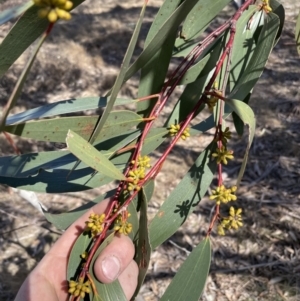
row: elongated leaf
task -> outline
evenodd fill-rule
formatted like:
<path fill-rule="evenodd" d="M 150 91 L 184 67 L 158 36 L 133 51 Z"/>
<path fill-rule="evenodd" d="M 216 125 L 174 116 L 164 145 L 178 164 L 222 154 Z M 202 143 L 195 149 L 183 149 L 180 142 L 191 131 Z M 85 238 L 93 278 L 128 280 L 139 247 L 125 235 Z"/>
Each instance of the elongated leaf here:
<path fill-rule="evenodd" d="M 104 200 L 113 196 L 116 191 L 115 189 L 97 197 L 96 199 L 73 210 L 68 212 L 57 214 L 52 214 L 48 212 L 44 212 L 44 214 L 45 218 L 57 228 L 61 230 L 65 230 L 81 216 L 92 207 L 98 203 Z"/>
<path fill-rule="evenodd" d="M 233 90 L 230 94 L 228 98 L 235 99 L 244 100 L 251 91 L 261 75 L 267 61 L 270 53 L 274 45 L 274 43 L 278 30 L 280 24 L 279 19 L 274 13 L 268 13 L 267 20 L 263 26 L 259 36 L 255 50 L 248 65 L 240 79 Z"/>
<path fill-rule="evenodd" d="M 211 56 L 210 52 L 209 54 L 204 57 L 198 62 L 189 69 L 188 70 L 184 75 L 178 84 L 179 85 L 185 85 L 193 82 L 198 78 L 201 73 L 202 76 L 202 72 L 205 67 Z M 172 82 L 169 83 L 172 84 Z"/>
<path fill-rule="evenodd" d="M 168 125 L 176 123 L 183 121 L 186 115 L 192 111 L 192 110 L 199 100 L 204 90 L 204 89 L 208 82 L 214 70 L 212 70 L 210 74 L 202 77 L 187 85 L 175 106 L 172 113 L 169 117 L 168 121 Z M 195 116 L 201 112 L 204 109 L 205 105 L 203 104 L 196 113 Z"/>
<path fill-rule="evenodd" d="M 78 169 L 69 176 L 69 172 L 77 159 L 74 155 L 67 151 L 56 151 L 52 152 L 45 152 L 22 155 L 23 156 L 9 156 L 0 158 L 0 183 L 21 189 L 39 192 L 57 193 L 81 191 L 90 189 L 104 185 L 112 181 L 111 179 L 100 173 L 94 173 L 94 170 L 82 162 L 79 164 Z M 167 128 L 155 128 L 150 130 L 142 149 L 142 155 L 147 155 L 164 141 L 168 132 Z M 132 131 L 131 134 L 124 135 L 123 139 L 119 139 L 120 144 L 112 143 L 114 148 L 102 153 L 108 157 L 111 157 L 115 151 L 121 148 L 140 135 L 140 131 Z M 130 151 L 116 156 L 111 160 L 120 170 L 124 169 L 131 155 Z M 96 148 L 100 150 L 103 149 L 101 142 Z M 205 122 L 204 126 L 209 123 Z"/>
<path fill-rule="evenodd" d="M 187 300 L 192 301 L 198 301 L 204 288 L 208 274 L 210 265 L 211 257 L 211 251 L 210 242 L 209 238 L 206 238 L 194 249 L 182 265 L 165 292 L 160 301 L 170 301 L 168 300 L 177 301 Z"/>
<path fill-rule="evenodd" d="M 23 13 L 34 4 L 32 3 L 34 2 L 30 1 L 29 2 L 22 4 L 12 8 L 10 8 L 1 12 L 0 13 L 0 25 L 1 25 L 12 19 L 17 17 Z"/>
<path fill-rule="evenodd" d="M 157 93 L 161 90 L 162 85 L 165 79 L 169 64 L 170 59 L 172 54 L 173 47 L 176 36 L 176 32 L 177 28 L 174 25 L 173 31 L 169 33 L 165 40 L 162 44 L 160 48 L 150 57 L 149 57 L 148 61 L 141 71 L 141 75 L 138 94 L 140 97 Z M 180 0 L 171 1 L 167 0 L 162 4 L 153 22 L 145 41 L 145 50 L 151 41 L 155 36 L 159 34 L 159 30 L 167 18 L 169 18 L 172 12 L 176 9 L 180 2 Z M 147 113 L 154 105 L 153 100 L 146 100 L 138 104 L 137 109 L 144 117 Z"/>
<path fill-rule="evenodd" d="M 127 70 L 135 48 L 138 37 L 141 27 L 145 11 L 147 3 L 147 1 L 145 1 L 143 6 L 138 20 L 135 27 L 132 37 L 130 41 L 122 63 L 119 73 L 117 77 L 114 85 L 112 89 L 110 99 L 105 109 L 90 138 L 88 139 L 91 144 L 96 140 L 100 133 L 104 128 L 105 123 L 108 118 L 116 100 L 118 94 L 124 82 Z"/>
<path fill-rule="evenodd" d="M 233 111 L 232 114 L 232 116 L 235 128 L 236 131 L 239 136 L 242 136 L 244 131 L 244 123 L 237 114 Z M 248 104 L 251 97 L 252 93 L 249 93 L 245 100 L 242 102 L 246 102 L 244 103 Z"/>
<path fill-rule="evenodd" d="M 132 201 L 128 206 L 128 208 L 127 209 L 130 214 L 130 215 L 127 221 L 132 224 L 132 230 L 129 234 L 129 237 L 133 240 L 136 238 L 137 234 L 139 231 L 139 220 L 137 212 L 135 205 L 134 205 Z"/>
<path fill-rule="evenodd" d="M 237 22 L 236 27 L 236 32 L 233 45 L 232 52 L 231 60 L 230 79 L 230 90 L 232 90 L 240 78 L 243 74 L 252 56 L 255 48 L 255 42 L 253 37 L 254 31 L 249 29 L 249 24 L 254 14 L 257 10 L 257 5 L 250 5 L 248 10 L 243 13 L 241 17 Z"/>
<path fill-rule="evenodd" d="M 203 68 L 200 64 L 200 68 L 198 75 L 194 80 L 196 74 L 193 69 L 199 64 L 197 64 L 190 69 L 193 73 L 192 72 L 190 76 L 186 76 L 188 80 L 192 79 L 192 82 L 187 85 L 175 106 L 172 113 L 168 118 L 167 125 L 181 122 L 185 117 L 194 107 L 198 101 L 203 91 L 214 71 L 215 66 L 220 56 L 223 45 L 222 41 L 225 35 L 221 35 L 210 48 L 211 52 Z M 204 107 L 204 105 L 199 109 L 197 115 Z"/>
<path fill-rule="evenodd" d="M 215 17 L 231 0 L 216 0 L 212 1 L 208 0 L 199 0 L 198 2 L 187 16 L 185 21 L 184 21 L 182 29 L 181 36 L 183 36 L 185 40 L 190 40 L 195 38 L 200 35 Z"/>
<path fill-rule="evenodd" d="M 279 40 L 280 37 L 283 29 L 285 18 L 285 11 L 283 5 L 276 0 L 270 0 L 270 2 L 269 2 L 272 9 L 272 12 L 277 15 L 280 21 L 280 24 L 275 41 L 274 46 L 275 48 L 275 46 Z"/>
<path fill-rule="evenodd" d="M 80 255 L 87 251 L 91 244 L 93 240 L 93 239 L 89 234 L 85 233 L 81 233 L 76 240 L 74 244 L 70 253 L 67 268 L 67 280 L 71 279 L 76 280 L 75 276 L 78 274 L 80 268 L 83 261 Z M 82 228 L 77 230 L 80 231 L 84 231 L 84 229 L 85 225 L 82 225 Z"/>
<path fill-rule="evenodd" d="M 39 7 L 33 6 L 24 13 L 18 21 L 12 28 L 8 34 L 2 42 L 0 46 L 0 78 L 27 48 L 45 31 L 49 23 L 46 19 L 42 19 L 38 17 L 37 12 Z M 73 9 L 85 0 L 73 0 Z"/>
<path fill-rule="evenodd" d="M 299 55 L 300 55 L 300 12 L 297 18 L 297 20 L 295 32 L 295 38 L 297 50 Z"/>
<path fill-rule="evenodd" d="M 91 167 L 95 170 L 113 179 L 125 180 L 126 178 L 115 166 L 112 162 L 107 159 L 104 155 L 99 152 L 89 143 L 74 132 L 69 129 L 66 140 L 67 145 L 69 150 L 78 158 L 86 164 Z"/>
<path fill-rule="evenodd" d="M 84 97 L 86 98 L 81 98 L 64 100 L 49 104 L 22 112 L 8 117 L 5 123 L 8 125 L 16 123 L 23 122 L 34 119 L 49 117 L 64 114 L 96 109 L 106 106 L 108 101 L 109 101 L 109 97 Z M 118 98 L 115 102 L 115 106 L 120 105 L 124 105 L 137 102 L 137 100 Z"/>
<path fill-rule="evenodd" d="M 150 201 L 154 191 L 154 181 L 150 180 L 142 189 L 142 191 L 139 195 L 140 205 L 140 217 L 138 237 L 138 244 L 136 250 L 135 260 L 137 263 L 139 268 L 138 281 L 137 287 L 134 296 L 137 295 L 144 281 L 148 267 L 150 262 L 151 250 L 150 241 L 149 243 L 148 222 L 147 212 L 148 202 Z"/>
<path fill-rule="evenodd" d="M 71 169 L 77 159 L 70 151 L 61 150 L 59 151 L 51 151 L 47 152 L 31 153 L 18 156 L 12 156 L 0 157 L 0 176 L 22 178 L 32 176 L 36 176 L 42 169 L 53 172 L 59 174 Z M 115 153 L 118 150 L 134 140 L 140 135 L 140 131 L 134 130 L 135 131 L 130 131 L 123 135 L 108 140 L 95 145 L 97 150 L 101 150 L 102 154 L 108 158 L 111 158 Z M 125 161 L 119 161 L 118 156 L 111 160 L 117 164 L 125 163 Z M 89 167 L 85 164 L 81 163 L 78 169 L 86 170 Z M 94 171 L 90 168 L 89 168 L 91 173 Z"/>
<path fill-rule="evenodd" d="M 135 62 L 131 65 L 126 73 L 125 80 L 130 78 L 149 61 L 149 60 L 161 47 L 171 32 L 173 34 L 174 28 L 178 27 L 188 13 L 196 3 L 199 0 L 191 0 L 187 1 L 184 1 L 164 23 L 161 27 L 157 32 L 157 33 L 140 55 Z"/>
<path fill-rule="evenodd" d="M 89 168 L 85 168 L 77 171 L 74 175 L 69 175 L 70 169 L 66 170 L 53 170 L 55 171 L 40 170 L 37 175 L 32 176 L 24 178 L 0 177 L 0 183 L 3 184 L 21 189 L 39 192 L 56 193 L 60 193 L 82 191 L 95 188 L 109 183 L 113 180 L 100 173 L 94 174 L 93 169 Z"/>
<path fill-rule="evenodd" d="M 48 34 L 44 33 L 40 39 L 31 56 L 29 60 L 23 70 L 13 90 L 1 115 L 0 122 L 0 132 L 2 131 L 5 125 L 7 116 L 8 116 L 10 110 L 14 107 L 21 92 L 26 79 L 28 74 L 31 69 L 33 63 L 40 48 L 45 40 Z"/>
<path fill-rule="evenodd" d="M 237 180 L 237 186 L 239 185 L 243 176 L 247 162 L 249 152 L 254 136 L 255 132 L 256 122 L 255 116 L 252 109 L 247 104 L 243 102 L 238 100 L 229 99 L 225 101 L 240 118 L 243 122 L 249 126 L 249 135 L 247 147 L 245 153 L 240 171 Z"/>
<path fill-rule="evenodd" d="M 65 117 L 35 121 L 31 121 L 14 125 L 4 127 L 4 131 L 23 137 L 32 138 L 39 141 L 58 142 L 64 142 L 68 131 L 70 129 L 77 133 L 87 140 L 92 133 L 99 117 L 95 116 L 80 116 L 78 117 Z M 97 137 L 97 142 L 120 135 L 129 130 L 134 126 L 138 125 L 143 120 L 140 116 L 130 111 L 117 111 L 111 113 L 104 128 L 103 133 Z"/>
<path fill-rule="evenodd" d="M 94 295 L 93 291 L 91 291 L 90 296 L 90 300 L 97 301 L 127 301 L 127 299 L 120 284 L 118 280 L 116 280 L 113 282 L 109 284 L 104 284 L 98 281 L 95 275 L 94 274 L 94 263 L 96 259 L 106 246 L 111 243 L 112 240 L 114 236 L 114 232 L 106 238 L 98 249 L 93 258 L 90 266 L 89 273 L 91 276 L 96 287 L 98 294 L 99 295 Z"/>
<path fill-rule="evenodd" d="M 216 169 L 216 162 L 211 160 L 211 154 L 215 148 L 215 144 L 210 144 L 200 155 L 193 165 L 181 181 L 172 192 L 168 198 L 164 202 L 160 209 L 152 221 L 149 227 L 149 232 L 150 242 L 152 249 L 156 248 L 177 231 L 178 228 L 184 223 L 188 216 L 192 213 L 194 209 L 206 192 L 213 178 L 214 173 Z"/>
<path fill-rule="evenodd" d="M 75 173 L 68 176 L 70 170 L 77 159 L 74 155 L 67 151 L 55 151 L 53 152 L 45 152 L 29 154 L 18 156 L 9 156 L 0 158 L 0 183 L 26 190 L 30 190 L 38 192 L 59 193 L 73 191 L 81 191 L 101 186 L 111 182 L 111 179 L 99 173 L 94 174 L 94 170 L 82 162 L 79 165 Z M 152 151 L 164 141 L 168 132 L 167 128 L 155 128 L 150 130 L 143 146 L 142 155 L 146 155 Z M 131 133 L 124 135 L 123 139 L 119 138 L 117 143 L 111 142 L 112 146 L 108 146 L 107 142 L 100 143 L 96 148 L 102 150 L 104 143 L 109 150 L 102 153 L 109 158 L 115 151 L 123 147 L 137 137 L 141 133 L 138 131 L 132 131 Z M 131 151 L 115 156 L 111 161 L 122 171 L 131 156 Z"/>
<path fill-rule="evenodd" d="M 190 113 L 196 104 L 199 100 L 200 96 L 201 96 L 205 86 L 205 83 L 210 79 L 206 76 L 205 76 L 198 79 L 192 83 L 188 84 L 185 89 L 175 107 L 173 111 L 171 116 L 169 116 L 168 124 L 169 126 L 172 124 L 179 123 L 184 120 L 188 113 Z M 206 105 L 202 105 L 198 112 L 202 111 Z"/>

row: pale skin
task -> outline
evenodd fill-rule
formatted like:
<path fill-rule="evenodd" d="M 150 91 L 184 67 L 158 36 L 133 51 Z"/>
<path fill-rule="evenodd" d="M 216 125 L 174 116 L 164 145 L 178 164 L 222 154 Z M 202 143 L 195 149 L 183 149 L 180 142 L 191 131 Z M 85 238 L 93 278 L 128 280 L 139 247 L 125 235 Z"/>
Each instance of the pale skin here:
<path fill-rule="evenodd" d="M 32 272 L 28 276 L 21 287 L 16 297 L 15 301 L 63 301 L 68 300 L 69 296 L 67 292 L 68 288 L 68 283 L 66 277 L 67 260 L 72 246 L 78 235 L 82 230 L 89 216 L 93 212 L 99 214 L 104 213 L 109 201 L 105 201 L 96 205 L 87 212 L 68 228 Z M 94 272 L 99 281 L 105 283 L 109 283 L 118 279 L 128 300 L 130 300 L 133 295 L 137 285 L 138 269 L 136 262 L 133 260 L 134 254 L 134 245 L 129 237 L 122 235 L 120 236 L 115 236 L 112 242 L 101 252 L 94 265 Z"/>

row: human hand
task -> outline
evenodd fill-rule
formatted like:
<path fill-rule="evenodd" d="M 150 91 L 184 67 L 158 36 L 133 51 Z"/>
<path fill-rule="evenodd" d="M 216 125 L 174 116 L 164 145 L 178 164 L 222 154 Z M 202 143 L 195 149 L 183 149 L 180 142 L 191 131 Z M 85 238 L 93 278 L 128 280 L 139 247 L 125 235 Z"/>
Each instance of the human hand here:
<path fill-rule="evenodd" d="M 103 213 L 108 204 L 108 201 L 103 201 L 93 207 L 68 228 L 36 267 L 29 275 L 21 287 L 16 297 L 15 301 L 60 301 L 68 299 L 68 283 L 66 279 L 68 258 L 72 247 L 78 235 L 78 228 L 82 228 L 89 216 L 93 212 L 99 214 Z M 137 285 L 138 269 L 136 262 L 133 260 L 134 254 L 134 245 L 129 237 L 122 235 L 120 236 L 115 236 L 113 240 L 100 254 L 96 260 L 94 266 L 94 272 L 99 281 L 105 283 L 109 283 L 118 278 L 121 285 L 128 300 L 132 297 Z"/>

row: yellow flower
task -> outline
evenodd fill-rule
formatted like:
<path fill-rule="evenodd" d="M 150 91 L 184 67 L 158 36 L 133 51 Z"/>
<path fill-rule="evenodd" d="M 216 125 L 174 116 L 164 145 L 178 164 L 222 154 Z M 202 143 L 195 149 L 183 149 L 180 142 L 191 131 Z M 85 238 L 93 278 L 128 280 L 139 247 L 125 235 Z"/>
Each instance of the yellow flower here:
<path fill-rule="evenodd" d="M 228 151 L 225 146 L 220 147 L 222 148 L 217 148 L 215 153 L 212 154 L 212 158 L 213 157 L 217 158 L 217 164 L 223 163 L 223 164 L 227 165 L 228 162 L 227 159 L 232 159 L 234 158 L 233 153 L 233 151 Z"/>
<path fill-rule="evenodd" d="M 236 185 L 228 189 L 226 189 L 224 185 L 220 185 L 222 186 L 218 186 L 215 190 L 212 190 L 212 194 L 210 197 L 211 200 L 216 200 L 216 204 L 219 205 L 222 203 L 226 203 L 230 201 L 236 201 L 237 199 L 236 195 L 234 194 L 237 189 Z"/>
<path fill-rule="evenodd" d="M 114 230 L 119 233 L 121 234 L 128 235 L 132 230 L 132 224 L 128 222 L 123 218 L 122 214 L 119 214 L 119 215 L 115 221 L 115 223 Z M 130 215 L 130 213 L 127 213 L 127 217 L 131 216 Z"/>
<path fill-rule="evenodd" d="M 81 296 L 79 297 L 84 298 L 86 293 L 90 293 L 90 282 L 88 281 L 87 280 L 84 284 L 84 278 L 82 277 L 80 277 L 78 282 L 74 281 L 73 280 L 69 281 L 69 287 L 68 292 L 76 297 Z"/>
<path fill-rule="evenodd" d="M 231 130 L 230 132 L 229 127 L 226 127 L 224 131 L 221 132 L 221 138 L 222 136 L 221 140 L 224 146 L 225 145 L 226 145 L 229 139 L 231 139 Z"/>
<path fill-rule="evenodd" d="M 234 228 L 232 229 L 237 229 L 242 226 L 243 226 L 241 214 L 242 213 L 242 209 L 240 208 L 236 210 L 231 206 L 230 208 L 228 220 L 228 229 Z"/>
<path fill-rule="evenodd" d="M 146 156 L 139 156 L 138 158 L 137 167 L 144 168 L 149 168 L 151 167 L 150 162 L 150 157 L 145 155 Z M 132 159 L 131 164 L 135 164 L 135 160 L 133 160 Z"/>
<path fill-rule="evenodd" d="M 49 22 L 53 23 L 57 21 L 59 19 L 69 20 L 71 19 L 71 15 L 68 11 L 73 7 L 73 3 L 71 1 L 67 0 L 33 0 L 33 1 L 35 5 L 41 7 L 38 11 L 38 13 L 39 17 L 44 18 L 48 18 Z"/>
<path fill-rule="evenodd" d="M 96 236 L 102 232 L 104 228 L 104 224 L 106 216 L 104 213 L 100 215 L 93 213 L 89 215 L 89 221 L 86 222 L 86 231 L 90 231 L 93 237 Z"/>
<path fill-rule="evenodd" d="M 222 224 L 219 224 L 217 227 L 217 231 L 218 235 L 222 236 L 226 235 L 225 234 L 224 228 Z"/>
<path fill-rule="evenodd" d="M 139 168 L 129 171 L 127 179 L 128 182 L 127 189 L 124 190 L 124 192 L 136 190 L 138 191 L 141 189 L 139 185 L 138 186 L 139 181 L 144 179 L 145 177 L 145 167 L 137 167 Z"/>
<path fill-rule="evenodd" d="M 179 124 L 172 124 L 171 126 L 170 124 L 169 132 L 170 136 L 176 136 L 180 129 L 181 128 Z M 189 136 L 190 138 L 190 132 L 189 134 L 190 129 L 188 127 L 182 132 L 181 137 L 182 140 L 186 140 Z"/>

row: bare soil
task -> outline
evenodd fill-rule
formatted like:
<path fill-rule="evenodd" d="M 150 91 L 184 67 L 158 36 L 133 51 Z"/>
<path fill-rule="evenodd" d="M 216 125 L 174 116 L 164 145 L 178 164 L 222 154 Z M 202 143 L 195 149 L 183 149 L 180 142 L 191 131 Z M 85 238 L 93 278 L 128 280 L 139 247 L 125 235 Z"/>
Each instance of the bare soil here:
<path fill-rule="evenodd" d="M 255 89 L 250 104 L 254 108 L 257 118 L 256 135 L 243 181 L 238 193 L 239 203 L 244 213 L 244 225 L 239 231 L 230 233 L 225 238 L 212 234 L 213 255 L 210 274 L 201 301 L 300 300 L 300 147 L 299 120 L 300 110 L 300 61 L 293 39 L 296 17 L 300 10 L 300 1 L 283 0 L 286 11 L 286 22 L 281 39 L 273 51 L 265 71 Z M 74 11 L 72 20 L 67 23 L 61 22 L 56 25 L 50 37 L 41 50 L 27 81 L 17 106 L 13 112 L 17 112 L 59 100 L 75 97 L 102 95 L 111 87 L 116 76 L 141 7 L 142 1 L 127 0 L 122 2 L 104 0 L 98 3 L 88 0 Z M 17 194 L 7 187 L 0 186 L 0 300 L 12 300 L 25 277 L 44 255 L 61 233 L 48 223 L 40 213 Z M 212 209 L 212 205 L 206 196 L 177 233 L 153 252 L 149 272 L 140 295 L 145 301 L 158 300 L 189 253 L 205 235 Z M 164 200 L 178 183 L 201 149 L 212 139 L 208 133 L 197 140 L 178 144 L 156 180 L 156 192 L 149 209 L 149 215 L 153 216 Z M 99 188 L 87 192 L 60 194 L 37 194 L 41 202 L 52 212 L 65 212 L 93 199 L 101 192 Z M 4 106 L 25 63 L 31 52 L 31 47 L 0 81 L 0 106 Z M 232 143 L 237 159 L 224 171 L 224 177 L 228 183 L 234 184 L 246 144 L 246 137 L 235 136 Z M 58 149 L 57 145 L 14 138 L 15 143 L 22 152 L 28 152 Z M 162 1 L 150 0 L 136 55 L 141 51 L 150 23 Z M 122 88 L 121 95 L 135 98 L 139 80 L 137 75 Z M 15 153 L 4 137 L 0 136 L 0 151 L 2 156 Z M 0 33 L 0 42 L 12 24 L 8 23 L 2 26 Z M 19 1 L 6 1 L 1 4 L 1 10 Z M 158 155 L 163 150 L 164 144 L 154 155 Z"/>

